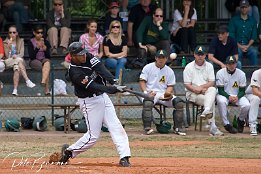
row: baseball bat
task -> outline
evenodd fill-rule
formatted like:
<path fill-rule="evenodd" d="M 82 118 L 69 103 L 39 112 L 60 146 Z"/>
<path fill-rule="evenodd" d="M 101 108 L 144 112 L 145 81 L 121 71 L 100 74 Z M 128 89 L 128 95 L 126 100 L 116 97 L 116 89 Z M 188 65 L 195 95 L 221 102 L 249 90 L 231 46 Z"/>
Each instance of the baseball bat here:
<path fill-rule="evenodd" d="M 126 88 L 125 87 L 124 91 L 131 93 L 135 95 L 143 98 L 147 100 L 154 100 L 154 96 L 152 96 L 148 94 L 146 94 L 142 92 L 136 91 Z"/>

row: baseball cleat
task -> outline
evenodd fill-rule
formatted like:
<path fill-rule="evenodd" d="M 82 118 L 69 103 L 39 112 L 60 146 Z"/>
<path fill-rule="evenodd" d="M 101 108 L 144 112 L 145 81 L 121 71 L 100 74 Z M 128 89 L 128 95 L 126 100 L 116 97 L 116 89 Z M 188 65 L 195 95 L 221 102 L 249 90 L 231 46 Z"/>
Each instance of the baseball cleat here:
<path fill-rule="evenodd" d="M 176 130 L 175 128 L 173 132 L 178 135 L 182 136 L 186 136 L 186 133 L 182 131 L 180 130 L 182 129 L 176 128 Z"/>
<path fill-rule="evenodd" d="M 215 127 L 216 128 L 210 128 L 210 132 L 209 132 L 211 136 L 224 136 L 224 133 L 219 130 L 219 129 Z"/>
<path fill-rule="evenodd" d="M 255 125 L 252 126 L 251 124 L 250 129 L 250 135 L 253 136 L 257 136 L 257 129 Z"/>
<path fill-rule="evenodd" d="M 123 157 L 125 158 L 121 158 L 119 162 L 119 165 L 123 167 L 131 167 L 131 165 L 129 161 L 129 157 Z"/>
<path fill-rule="evenodd" d="M 64 144 L 62 147 L 61 154 L 61 159 L 58 161 L 64 164 L 66 164 L 68 162 L 69 158 L 73 157 L 72 156 L 72 152 L 66 149 L 70 146 L 68 144 Z"/>
<path fill-rule="evenodd" d="M 237 119 L 237 127 L 238 133 L 243 133 L 245 122 L 246 121 L 241 121 L 238 117 Z"/>
<path fill-rule="evenodd" d="M 146 132 L 145 133 L 148 135 L 152 134 L 154 131 L 153 129 L 148 129 L 144 131 Z"/>
<path fill-rule="evenodd" d="M 200 116 L 201 118 L 205 119 L 208 118 L 206 119 L 211 119 L 213 117 L 213 113 L 209 111 L 203 111 L 201 115 Z"/>
<path fill-rule="evenodd" d="M 224 126 L 225 130 L 232 134 L 236 134 L 237 133 L 237 129 L 236 129 L 229 124 L 228 124 Z"/>

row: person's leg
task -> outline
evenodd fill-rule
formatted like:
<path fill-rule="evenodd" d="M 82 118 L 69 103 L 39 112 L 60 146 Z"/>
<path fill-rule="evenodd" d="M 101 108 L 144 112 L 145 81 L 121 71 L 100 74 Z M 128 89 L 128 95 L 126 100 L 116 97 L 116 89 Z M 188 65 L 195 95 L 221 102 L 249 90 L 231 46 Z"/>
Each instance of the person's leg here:
<path fill-rule="evenodd" d="M 48 37 L 48 41 L 50 42 L 51 48 L 51 49 L 55 50 L 53 49 L 57 49 L 58 43 L 58 29 L 56 27 L 53 27 L 49 28 L 47 33 Z"/>
<path fill-rule="evenodd" d="M 259 105 L 261 102 L 260 96 L 259 98 L 258 96 L 251 94 L 250 94 L 246 95 L 246 96 L 250 102 L 249 116 L 249 122 L 250 126 L 253 125 L 255 125 L 256 127 L 257 121 L 258 112 L 259 108 Z"/>
<path fill-rule="evenodd" d="M 125 58 L 119 58 L 121 59 L 117 59 L 117 64 L 115 74 L 115 79 L 119 79 L 120 70 L 123 69 L 121 70 L 125 69 L 125 65 L 127 61 L 127 59 Z"/>
<path fill-rule="evenodd" d="M 188 53 L 188 30 L 185 26 L 184 28 L 180 28 L 177 34 L 179 34 L 180 39 L 180 43 L 179 43 L 183 52 Z"/>
<path fill-rule="evenodd" d="M 120 156 L 120 158 L 129 157 L 131 156 L 128 137 L 121 123 L 116 114 L 115 109 L 108 95 L 104 93 L 103 95 L 105 102 L 105 108 L 104 117 L 103 121 L 108 128 L 109 131 L 112 138 L 113 142 L 116 146 L 118 152 Z"/>
<path fill-rule="evenodd" d="M 50 69 L 51 69 L 50 65 L 50 61 L 47 59 L 43 62 L 42 67 L 42 79 L 41 84 L 44 85 L 44 90 L 45 94 L 48 94 L 50 92 L 49 89 L 49 81 Z"/>
<path fill-rule="evenodd" d="M 245 97 L 241 97 L 238 101 L 238 104 L 240 108 L 240 112 L 238 118 L 242 121 L 244 121 L 247 117 L 249 112 L 250 106 L 249 100 Z"/>
<path fill-rule="evenodd" d="M 143 62 L 147 63 L 147 53 L 145 49 L 141 48 L 138 47 L 138 57 L 140 60 L 141 58 Z"/>
<path fill-rule="evenodd" d="M 157 51 L 157 47 L 153 45 L 149 44 L 147 45 L 146 46 L 148 51 L 147 54 L 147 63 L 150 63 L 155 61 L 155 56 Z"/>
<path fill-rule="evenodd" d="M 102 95 L 94 97 L 82 99 L 78 99 L 78 102 L 80 106 L 80 109 L 84 116 L 86 121 L 87 127 L 87 132 L 76 142 L 66 149 L 72 152 L 72 158 L 76 157 L 79 154 L 85 151 L 93 146 L 96 142 L 99 139 L 102 125 L 103 118 L 105 113 L 105 110 L 104 99 Z M 109 114 L 108 117 L 110 116 Z"/>
<path fill-rule="evenodd" d="M 228 99 L 225 97 L 221 95 L 217 95 L 216 100 L 217 98 L 217 104 L 220 116 L 221 116 L 223 123 L 224 127 L 225 126 L 228 124 L 230 124 L 228 117 L 227 104 L 228 106 Z"/>
<path fill-rule="evenodd" d="M 188 30 L 188 42 L 190 47 L 190 51 L 194 52 L 194 51 L 196 47 L 196 35 L 194 27 L 189 27 Z"/>
<path fill-rule="evenodd" d="M 16 89 L 17 90 L 19 82 L 19 73 L 18 69 L 16 70 L 14 70 L 13 81 L 14 89 Z"/>
<path fill-rule="evenodd" d="M 60 31 L 60 46 L 66 49 L 68 48 L 69 42 L 71 35 L 71 29 L 66 27 L 62 27 Z"/>
<path fill-rule="evenodd" d="M 153 105 L 153 101 L 147 100 L 143 100 L 142 118 L 144 129 L 146 134 L 151 134 L 153 131 L 153 129 L 151 129 L 152 117 L 152 110 L 154 103 Z"/>
<path fill-rule="evenodd" d="M 242 64 L 243 57 L 243 53 L 241 49 L 239 47 L 238 49 L 238 62 L 239 60 Z"/>
<path fill-rule="evenodd" d="M 180 135 L 186 135 L 185 133 L 181 134 L 179 133 L 184 131 L 182 129 L 183 125 L 184 109 L 185 102 L 184 104 L 184 102 L 181 98 L 177 97 L 172 100 L 172 104 L 175 109 L 173 111 L 173 116 L 174 128 L 174 132 Z"/>
<path fill-rule="evenodd" d="M 247 56 L 250 60 L 250 64 L 253 65 L 257 65 L 257 52 L 256 48 L 255 48 L 252 46 L 251 45 L 248 49 L 247 53 L 246 54 Z"/>
<path fill-rule="evenodd" d="M 110 69 L 113 69 L 117 67 L 117 60 L 113 58 L 106 58 L 105 62 L 105 66 Z M 116 79 L 116 74 L 115 77 Z"/>

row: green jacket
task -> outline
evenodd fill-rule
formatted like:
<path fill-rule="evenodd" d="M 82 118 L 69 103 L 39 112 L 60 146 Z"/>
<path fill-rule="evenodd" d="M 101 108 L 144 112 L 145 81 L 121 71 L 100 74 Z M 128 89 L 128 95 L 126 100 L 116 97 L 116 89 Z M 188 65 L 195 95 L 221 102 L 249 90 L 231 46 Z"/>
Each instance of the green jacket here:
<path fill-rule="evenodd" d="M 169 40 L 169 35 L 168 24 L 167 22 L 163 22 L 161 25 L 163 29 L 161 30 L 153 23 L 153 19 L 152 16 L 146 16 L 143 20 L 138 29 L 136 33 L 137 42 L 139 43 L 146 44 L 154 44 L 162 40 Z"/>

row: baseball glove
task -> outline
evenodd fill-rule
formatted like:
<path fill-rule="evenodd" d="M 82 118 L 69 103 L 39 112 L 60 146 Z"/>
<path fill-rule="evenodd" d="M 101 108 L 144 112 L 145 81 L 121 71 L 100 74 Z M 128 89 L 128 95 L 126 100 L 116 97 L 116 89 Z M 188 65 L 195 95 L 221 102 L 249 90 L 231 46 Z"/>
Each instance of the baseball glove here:
<path fill-rule="evenodd" d="M 170 100 L 174 97 L 173 96 L 171 93 L 167 92 L 165 92 L 163 96 L 160 97 L 160 100 Z"/>
<path fill-rule="evenodd" d="M 49 159 L 49 163 L 56 163 L 60 161 L 61 157 L 61 153 L 57 152 L 54 152 L 54 153 L 50 155 Z"/>

